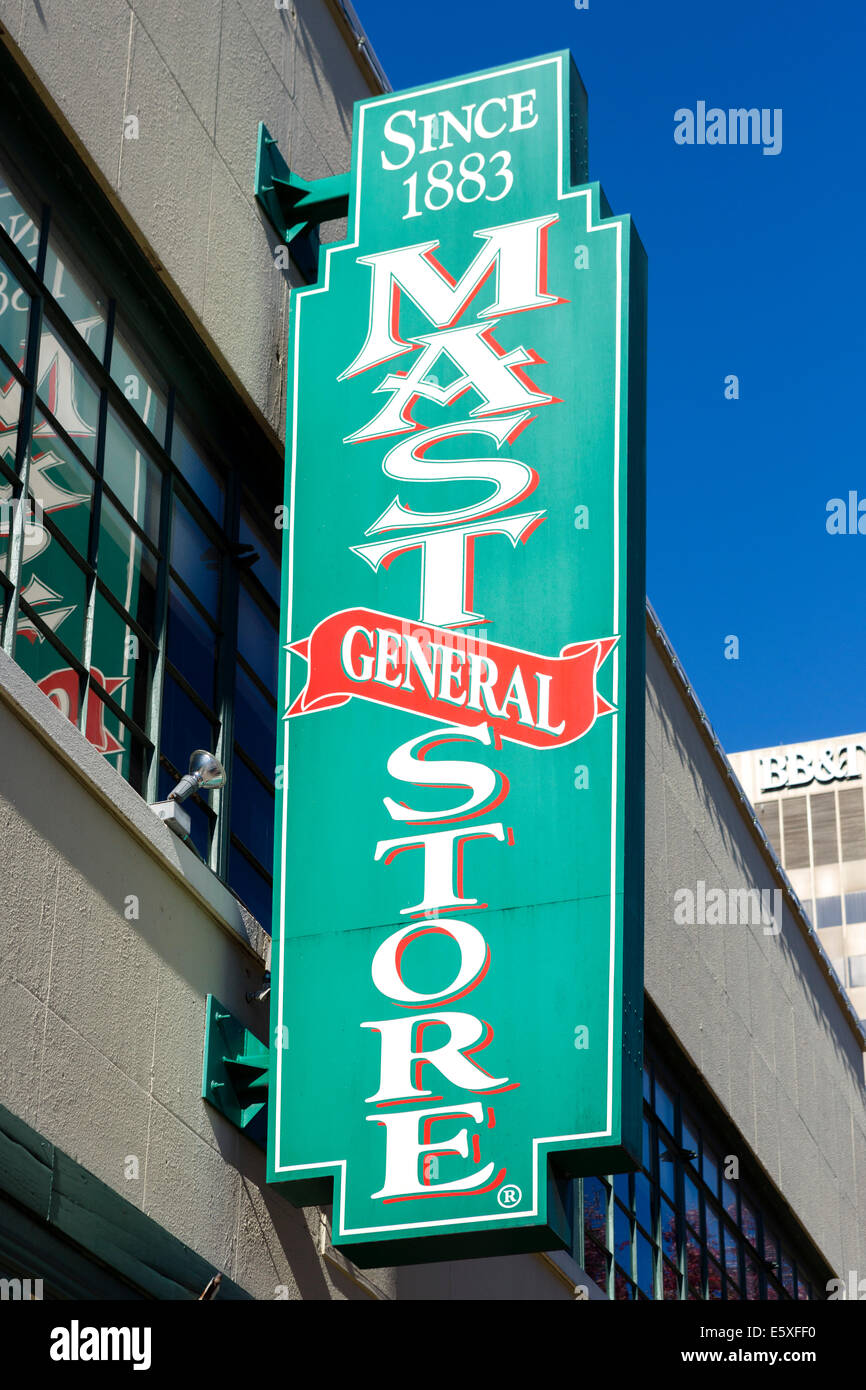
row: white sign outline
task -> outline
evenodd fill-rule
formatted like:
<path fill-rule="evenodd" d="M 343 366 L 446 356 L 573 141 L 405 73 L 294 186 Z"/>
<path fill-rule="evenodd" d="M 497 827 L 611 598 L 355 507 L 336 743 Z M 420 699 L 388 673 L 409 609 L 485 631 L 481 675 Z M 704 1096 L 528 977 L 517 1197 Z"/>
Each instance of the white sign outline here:
<path fill-rule="evenodd" d="M 612 1133 L 613 1086 L 614 986 L 616 964 L 617 759 L 619 695 L 619 642 L 611 654 L 614 710 L 611 716 L 611 826 L 607 1107 L 606 1130 L 533 1138 L 533 1186 L 531 1207 L 497 1214 L 359 1227 L 345 1226 L 347 1159 L 324 1160 L 307 1164 L 280 1163 L 282 1075 L 283 1049 L 277 1049 L 274 1141 L 274 1173 L 333 1175 L 339 1183 L 339 1228 L 332 1233 L 336 1242 L 348 1236 L 378 1236 L 393 1232 L 411 1236 L 443 1226 L 456 1227 L 503 1220 L 527 1224 L 538 1214 L 540 1148 L 559 1143 L 610 1137 Z M 622 217 L 610 217 L 594 225 L 592 221 L 592 186 L 566 191 L 563 186 L 563 53 L 469 77 L 475 81 L 494 80 L 552 64 L 556 65 L 557 108 L 558 203 L 574 197 L 585 199 L 586 232 L 615 231 L 617 242 L 617 269 L 615 322 L 615 375 L 613 488 L 614 521 L 612 635 L 622 637 L 617 626 L 619 603 L 619 544 L 620 522 L 619 489 L 621 445 Z M 294 558 L 295 483 L 297 464 L 297 398 L 299 374 L 300 316 L 305 299 L 329 292 L 331 258 L 358 248 L 365 117 L 368 108 L 385 106 L 414 94 L 427 96 L 466 85 L 466 77 L 437 86 L 420 88 L 364 103 L 361 107 L 358 137 L 354 241 L 325 249 L 324 283 L 295 292 L 292 434 L 288 587 L 285 644 L 291 641 Z M 283 756 L 284 778 L 281 836 L 282 859 L 278 971 L 278 1030 L 283 1028 L 283 995 L 286 904 L 287 793 L 289 786 L 289 720 L 283 720 Z M 285 651 L 285 690 L 289 691 L 290 653 Z"/>

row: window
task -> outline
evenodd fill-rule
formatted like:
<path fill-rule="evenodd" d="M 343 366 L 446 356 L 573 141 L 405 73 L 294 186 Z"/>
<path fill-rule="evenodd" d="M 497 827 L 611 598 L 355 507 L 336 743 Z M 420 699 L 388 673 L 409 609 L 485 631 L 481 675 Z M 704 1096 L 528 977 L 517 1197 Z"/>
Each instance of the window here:
<path fill-rule="evenodd" d="M 823 898 L 816 899 L 815 905 L 816 909 L 816 925 L 819 929 L 840 926 L 842 922 L 842 905 L 840 896 L 831 896 Z"/>
<path fill-rule="evenodd" d="M 703 1117 L 693 1094 L 684 1094 L 668 1064 L 663 1064 L 648 1042 L 644 1072 L 643 1165 L 638 1173 L 585 1178 L 576 1182 L 574 1255 L 586 1272 L 610 1297 L 618 1299 L 713 1300 L 771 1299 L 784 1300 L 811 1297 L 814 1273 L 800 1268 L 792 1242 L 787 1242 L 782 1212 L 771 1212 L 758 1200 L 741 1159 L 737 1177 L 724 1156 L 724 1147 Z"/>
<path fill-rule="evenodd" d="M 101 281 L 106 264 L 100 255 L 84 254 L 71 228 L 24 185 L 0 150 L 0 640 L 5 649 L 123 777 L 150 801 L 166 797 L 196 747 L 213 751 L 228 768 L 228 788 L 189 799 L 193 844 L 267 928 L 271 914 L 280 575 L 278 538 L 231 466 L 195 424 L 208 416 L 189 401 L 171 373 L 184 370 L 180 354 L 158 353 L 154 335 L 136 336 L 122 276 L 118 300 Z"/>
<path fill-rule="evenodd" d="M 167 418 L 167 387 L 151 364 L 145 364 L 144 353 L 132 346 L 131 337 L 119 326 L 114 333 L 110 358 L 111 376 L 160 445 L 165 442 Z"/>
<path fill-rule="evenodd" d="M 866 892 L 860 891 L 845 894 L 845 908 L 846 922 L 849 924 L 866 923 Z"/>
<path fill-rule="evenodd" d="M 838 794 L 840 818 L 842 858 L 845 862 L 866 858 L 866 817 L 864 817 L 864 806 L 863 791 L 861 787 L 840 789 Z"/>
<path fill-rule="evenodd" d="M 224 485 L 218 475 L 201 455 L 193 441 L 191 432 L 178 417 L 173 420 L 171 452 L 173 461 L 192 491 L 218 523 L 222 523 L 224 513 L 225 497 Z"/>
<path fill-rule="evenodd" d="M 796 869 L 810 866 L 810 858 L 807 813 L 807 799 L 804 795 L 781 800 L 785 855 L 784 864 L 785 869 Z"/>
<path fill-rule="evenodd" d="M 755 811 L 772 845 L 781 859 L 782 855 L 780 824 L 780 803 L 776 800 L 755 802 Z"/>
<path fill-rule="evenodd" d="M 52 228 L 49 238 L 44 276 L 45 285 L 55 301 L 60 304 L 66 315 L 75 326 L 83 339 L 100 360 L 104 360 L 107 337 L 108 303 L 105 295 L 82 267 L 77 258 L 56 230 Z"/>
<path fill-rule="evenodd" d="M 813 861 L 815 865 L 833 864 L 839 862 L 839 849 L 836 820 L 836 800 L 835 791 L 810 795 L 809 799 L 812 827 Z"/>
<path fill-rule="evenodd" d="M 857 955 L 848 958 L 849 976 L 849 983 L 851 988 L 857 988 L 866 986 L 866 955 Z"/>

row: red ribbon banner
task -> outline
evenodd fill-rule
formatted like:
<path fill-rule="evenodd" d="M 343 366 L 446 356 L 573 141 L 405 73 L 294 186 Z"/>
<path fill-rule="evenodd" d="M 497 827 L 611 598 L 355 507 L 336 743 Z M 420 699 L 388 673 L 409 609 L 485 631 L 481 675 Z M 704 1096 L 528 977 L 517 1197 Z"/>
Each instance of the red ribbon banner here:
<path fill-rule="evenodd" d="M 596 673 L 619 639 L 610 637 L 566 645 L 558 657 L 548 657 L 359 607 L 338 612 L 318 623 L 309 638 L 290 644 L 288 649 L 302 656 L 309 664 L 306 686 L 287 711 L 286 718 L 340 706 L 354 697 L 408 711 L 430 719 L 471 726 L 487 722 L 504 739 L 542 749 L 575 742 L 592 727 L 597 717 L 615 709 L 596 689 Z"/>

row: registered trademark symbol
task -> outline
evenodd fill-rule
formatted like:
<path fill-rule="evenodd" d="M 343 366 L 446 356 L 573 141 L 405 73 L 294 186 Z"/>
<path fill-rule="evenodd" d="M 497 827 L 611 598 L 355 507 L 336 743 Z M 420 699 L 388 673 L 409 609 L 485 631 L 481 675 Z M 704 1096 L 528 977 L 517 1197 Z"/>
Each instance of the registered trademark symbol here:
<path fill-rule="evenodd" d="M 518 1205 L 522 1197 L 522 1191 L 517 1185 L 509 1184 L 502 1187 L 497 1195 L 497 1200 L 500 1206 L 508 1208 Z"/>

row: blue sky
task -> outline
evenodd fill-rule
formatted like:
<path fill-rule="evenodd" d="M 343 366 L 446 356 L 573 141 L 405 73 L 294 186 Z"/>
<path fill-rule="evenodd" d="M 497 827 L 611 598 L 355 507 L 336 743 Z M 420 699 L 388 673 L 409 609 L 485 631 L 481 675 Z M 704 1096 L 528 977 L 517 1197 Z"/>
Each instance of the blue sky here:
<path fill-rule="evenodd" d="M 647 591 L 724 746 L 730 751 L 866 729 L 866 535 L 828 535 L 826 503 L 855 491 L 866 501 L 863 251 L 865 102 L 862 66 L 866 28 L 862 0 L 735 0 L 709 6 L 683 0 L 589 0 L 589 9 L 577 11 L 572 0 L 437 1 L 434 7 L 400 0 L 355 0 L 356 8 L 395 89 L 570 47 L 589 93 L 590 178 L 601 181 L 614 211 L 632 213 L 650 259 Z M 770 157 L 757 146 L 685 146 L 674 143 L 674 111 L 703 100 L 710 106 L 782 108 L 782 150 Z M 724 400 L 724 379 L 731 372 L 739 377 L 740 399 Z M 739 660 L 725 660 L 725 638 L 739 637 Z"/>

